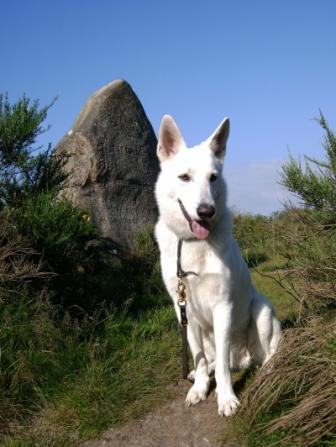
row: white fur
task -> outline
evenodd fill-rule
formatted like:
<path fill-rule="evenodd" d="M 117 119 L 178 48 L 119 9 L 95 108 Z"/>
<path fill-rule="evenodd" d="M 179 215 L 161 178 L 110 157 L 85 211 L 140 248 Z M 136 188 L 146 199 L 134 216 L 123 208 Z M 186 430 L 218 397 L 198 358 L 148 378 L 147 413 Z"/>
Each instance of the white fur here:
<path fill-rule="evenodd" d="M 188 340 L 193 357 L 195 369 L 190 376 L 195 380 L 186 397 L 186 405 L 193 405 L 206 399 L 209 389 L 209 374 L 215 369 L 216 387 L 219 415 L 229 416 L 235 413 L 240 403 L 233 390 L 231 382 L 230 369 L 248 367 L 252 362 L 263 364 L 268 361 L 275 351 L 281 335 L 280 326 L 274 315 L 273 307 L 267 299 L 256 291 L 252 284 L 249 271 L 242 257 L 238 246 L 232 235 L 231 217 L 226 205 L 226 187 L 222 174 L 222 166 L 229 129 L 229 122 L 226 118 L 216 130 L 212 136 L 198 146 L 188 150 L 173 119 L 169 116 L 165 116 L 161 123 L 158 147 L 158 156 L 161 162 L 161 171 L 156 186 L 156 196 L 160 214 L 159 220 L 156 226 L 156 236 L 160 249 L 162 274 L 165 285 L 173 301 L 178 319 L 180 319 L 176 290 L 177 286 L 176 268 L 178 239 L 183 239 L 182 252 L 182 269 L 195 272 L 199 276 L 189 275 L 185 280 L 187 291 Z M 210 226 L 210 235 L 204 240 L 196 239 L 180 209 L 177 199 L 181 200 L 191 219 L 198 220 L 197 207 L 205 203 L 216 208 L 215 216 L 207 220 Z M 218 174 L 217 180 L 210 182 L 209 177 L 214 173 Z M 181 180 L 180 175 L 188 174 L 190 181 Z"/>

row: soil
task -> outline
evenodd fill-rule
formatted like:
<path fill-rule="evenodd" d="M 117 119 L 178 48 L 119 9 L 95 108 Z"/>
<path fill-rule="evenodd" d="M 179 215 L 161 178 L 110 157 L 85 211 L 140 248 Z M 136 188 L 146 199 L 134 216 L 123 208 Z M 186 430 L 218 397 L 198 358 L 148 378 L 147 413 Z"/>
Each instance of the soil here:
<path fill-rule="evenodd" d="M 221 445 L 217 439 L 225 429 L 226 420 L 218 416 L 215 395 L 214 391 L 211 392 L 207 400 L 193 407 L 187 408 L 184 401 L 187 391 L 191 384 L 185 381 L 178 383 L 179 391 L 179 397 L 175 399 L 169 400 L 162 406 L 157 408 L 139 420 L 129 422 L 119 427 L 112 428 L 106 431 L 100 440 L 94 440 L 85 442 L 81 447 L 218 447 Z"/>

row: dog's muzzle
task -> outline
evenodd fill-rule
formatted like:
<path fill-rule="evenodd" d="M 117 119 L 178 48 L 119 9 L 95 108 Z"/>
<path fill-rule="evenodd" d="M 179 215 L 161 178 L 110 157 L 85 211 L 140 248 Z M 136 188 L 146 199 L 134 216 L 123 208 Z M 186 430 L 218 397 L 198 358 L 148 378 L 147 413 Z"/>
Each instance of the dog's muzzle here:
<path fill-rule="evenodd" d="M 202 240 L 207 239 L 210 233 L 210 228 L 208 222 L 204 220 L 201 217 L 201 220 L 195 220 L 191 218 L 191 217 L 186 210 L 181 200 L 179 198 L 178 201 L 181 211 L 188 223 L 191 231 L 195 236 L 197 239 Z M 214 215 L 215 211 L 214 207 L 211 207 L 214 209 L 210 210 L 205 211 L 209 214 L 210 214 Z"/>

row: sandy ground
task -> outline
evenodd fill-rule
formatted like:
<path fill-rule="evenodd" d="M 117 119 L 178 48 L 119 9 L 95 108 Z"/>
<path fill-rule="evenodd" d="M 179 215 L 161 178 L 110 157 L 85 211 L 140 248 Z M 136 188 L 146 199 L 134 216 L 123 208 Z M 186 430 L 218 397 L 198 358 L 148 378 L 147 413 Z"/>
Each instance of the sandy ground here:
<path fill-rule="evenodd" d="M 187 391 L 191 384 L 185 381 L 181 381 L 178 385 L 179 389 L 179 397 L 173 400 L 169 400 L 162 406 L 156 409 L 139 420 L 133 421 L 119 427 L 110 429 L 106 431 L 100 440 L 94 440 L 85 442 L 81 447 L 219 447 L 218 437 L 225 429 L 225 419 L 220 418 L 217 413 L 217 407 L 215 399 L 215 391 L 211 392 L 208 400 L 190 408 L 185 407 L 184 399 Z"/>

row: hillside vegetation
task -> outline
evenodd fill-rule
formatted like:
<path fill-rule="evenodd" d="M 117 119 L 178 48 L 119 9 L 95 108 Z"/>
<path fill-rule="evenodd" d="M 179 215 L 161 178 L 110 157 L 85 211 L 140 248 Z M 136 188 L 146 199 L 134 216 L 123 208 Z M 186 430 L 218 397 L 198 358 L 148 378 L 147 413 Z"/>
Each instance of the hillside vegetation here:
<path fill-rule="evenodd" d="M 64 159 L 60 159 L 50 147 L 45 150 L 37 145 L 38 138 L 46 129 L 43 125 L 49 107 L 42 107 L 24 97 L 12 106 L 4 94 L 0 99 L 0 395 L 0 445 L 72 445 L 80 439 L 93 436 L 109 425 L 139 414 L 144 406 L 153 405 L 177 372 L 175 357 L 178 353 L 177 330 L 172 308 L 168 306 L 160 276 L 157 250 L 151 230 L 138 236 L 133 255 L 127 258 L 118 258 L 110 247 L 109 241 L 100 237 L 87 212 L 76 208 L 68 201 L 60 198 L 59 192 L 65 179 L 62 170 Z"/>
<path fill-rule="evenodd" d="M 65 160 L 57 156 L 51 147 L 38 147 L 38 137 L 48 129 L 43 126 L 49 107 L 43 107 L 25 97 L 11 106 L 5 94 L 0 96 L 0 446 L 72 446 L 83 440 L 97 436 L 110 425 L 121 423 L 152 409 L 175 392 L 170 386 L 180 377 L 180 338 L 173 309 L 163 287 L 160 275 L 159 256 L 151 228 L 137 236 L 133 256 L 124 257 L 116 256 L 108 240 L 101 238 L 87 211 L 75 208 L 59 194 L 65 179 L 62 169 Z M 335 383 L 335 329 L 333 320 L 335 303 L 335 213 L 333 195 L 324 183 L 324 175 L 334 176 L 336 163 L 328 168 L 328 159 L 314 177 L 314 171 L 305 171 L 292 159 L 284 169 L 283 183 L 293 191 L 304 189 L 313 182 L 315 195 L 327 194 L 328 199 L 304 203 L 302 209 L 287 209 L 270 217 L 235 215 L 235 233 L 258 288 L 271 298 L 287 331 L 273 369 L 252 372 L 242 395 L 242 409 L 231 423 L 229 437 L 240 446 L 267 446 L 276 441 L 286 445 L 331 445 L 335 411 L 333 399 Z M 326 145 L 334 138 L 325 121 L 321 121 L 327 134 Z"/>
<path fill-rule="evenodd" d="M 286 289 L 291 297 L 298 304 L 296 318 L 291 317 L 280 346 L 270 365 L 258 371 L 243 392 L 241 412 L 231 420 L 226 439 L 235 440 L 235 446 L 274 446 L 336 446 L 336 311 L 336 203 L 335 199 L 336 171 L 336 137 L 321 113 L 319 121 L 325 136 L 324 144 L 325 160 L 320 161 L 305 157 L 305 165 L 291 158 L 282 168 L 282 184 L 298 196 L 303 207 L 299 209 L 289 209 L 273 217 L 271 227 L 277 241 L 276 255 L 281 262 L 278 270 L 266 274 Z M 261 248 L 267 254 L 272 248 L 264 244 Z M 250 218 L 254 223 L 259 225 L 258 218 Z M 260 272 L 264 278 L 265 272 Z"/>

